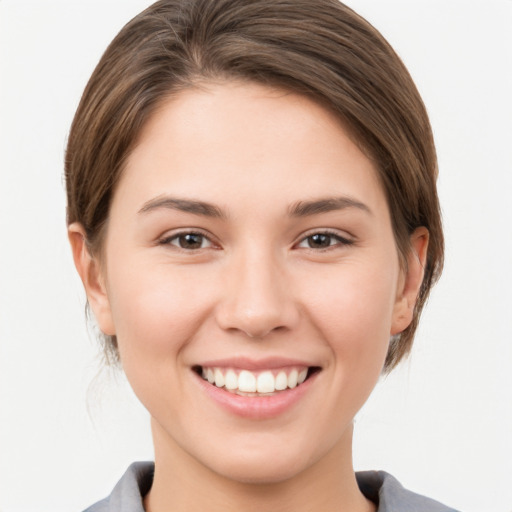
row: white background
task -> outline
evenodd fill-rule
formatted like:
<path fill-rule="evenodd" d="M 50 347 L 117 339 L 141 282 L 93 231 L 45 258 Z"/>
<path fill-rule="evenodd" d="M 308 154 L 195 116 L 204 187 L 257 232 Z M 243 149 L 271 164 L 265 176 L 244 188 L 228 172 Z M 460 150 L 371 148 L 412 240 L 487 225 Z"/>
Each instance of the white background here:
<path fill-rule="evenodd" d="M 381 383 L 356 421 L 355 468 L 382 468 L 394 474 L 405 486 L 468 512 L 512 512 L 512 0 L 467 1 L 354 0 L 347 2 L 379 28 L 403 58 L 416 81 L 429 110 L 438 147 L 441 175 L 439 184 L 447 238 L 446 270 L 427 308 L 411 360 Z M 84 85 L 104 49 L 123 24 L 150 2 L 139 0 L 45 0 L 0 0 L 0 512 L 78 511 L 107 494 L 132 460 L 153 458 L 147 415 L 133 398 L 122 377 L 100 372 L 96 345 L 86 332 L 83 312 L 84 296 L 73 270 L 65 233 L 65 196 L 62 182 L 63 156 L 68 129 Z"/>

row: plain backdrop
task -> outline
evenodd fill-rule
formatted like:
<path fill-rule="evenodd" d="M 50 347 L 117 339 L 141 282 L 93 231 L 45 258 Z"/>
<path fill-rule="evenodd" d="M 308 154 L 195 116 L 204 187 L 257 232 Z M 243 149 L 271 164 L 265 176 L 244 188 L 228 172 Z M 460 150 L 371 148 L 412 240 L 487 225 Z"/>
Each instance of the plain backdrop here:
<path fill-rule="evenodd" d="M 444 276 L 430 299 L 411 359 L 381 383 L 356 420 L 355 469 L 384 469 L 394 474 L 405 486 L 468 512 L 512 512 L 512 62 L 512 0 L 461 1 L 353 0 L 347 2 L 387 36 L 412 73 L 429 110 L 439 153 L 440 173 L 439 188 L 446 230 L 447 254 Z M 73 268 L 66 237 L 63 156 L 69 126 L 86 81 L 108 43 L 126 21 L 150 3 L 142 0 L 30 0 L 0 0 L 0 512 L 79 511 L 107 494 L 132 460 L 152 459 L 148 416 L 132 395 L 122 376 L 101 370 L 96 342 L 86 331 L 84 316 L 84 294 Z"/>

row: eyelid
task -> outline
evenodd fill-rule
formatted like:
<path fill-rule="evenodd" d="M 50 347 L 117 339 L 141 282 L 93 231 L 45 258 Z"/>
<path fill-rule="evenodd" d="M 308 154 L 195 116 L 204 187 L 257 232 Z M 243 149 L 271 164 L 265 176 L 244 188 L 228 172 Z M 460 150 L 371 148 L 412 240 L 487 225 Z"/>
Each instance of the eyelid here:
<path fill-rule="evenodd" d="M 219 248 L 219 245 L 211 234 L 200 228 L 189 227 L 191 228 L 178 228 L 174 230 L 168 231 L 157 239 L 156 244 L 161 246 L 168 245 L 176 249 L 186 252 L 197 252 L 204 249 L 215 248 Z M 184 249 L 170 242 L 184 235 L 197 235 L 201 236 L 209 242 L 209 246 L 196 249 Z"/>
<path fill-rule="evenodd" d="M 156 240 L 156 245 L 171 245 L 175 248 L 187 252 L 195 252 L 212 247 L 218 249 L 220 245 L 211 234 L 200 228 L 188 227 L 190 228 L 179 228 L 166 232 Z M 339 246 L 353 245 L 355 242 L 354 237 L 331 228 L 316 228 L 302 234 L 298 240 L 293 246 L 300 248 L 300 244 L 304 243 L 310 237 L 319 234 L 327 235 L 337 240 L 337 243 L 325 248 L 317 248 L 303 247 L 317 252 L 323 250 L 327 250 Z M 188 234 L 199 235 L 203 237 L 209 242 L 208 247 L 202 247 L 198 249 L 185 249 L 171 243 L 171 241 Z"/>
<path fill-rule="evenodd" d="M 306 249 L 312 250 L 318 252 L 318 251 L 327 250 L 340 246 L 347 246 L 352 245 L 356 242 L 353 236 L 347 234 L 331 228 L 317 228 L 312 230 L 301 235 L 301 236 L 297 243 L 294 244 L 294 247 L 303 248 L 299 245 L 303 243 L 310 237 L 319 234 L 324 234 L 336 239 L 339 242 L 324 248 L 317 248 L 303 247 Z"/>

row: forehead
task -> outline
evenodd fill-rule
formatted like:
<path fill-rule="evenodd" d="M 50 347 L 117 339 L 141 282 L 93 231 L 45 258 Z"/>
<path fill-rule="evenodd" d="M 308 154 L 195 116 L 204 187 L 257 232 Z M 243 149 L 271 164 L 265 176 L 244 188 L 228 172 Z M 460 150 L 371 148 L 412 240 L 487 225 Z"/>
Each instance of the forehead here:
<path fill-rule="evenodd" d="M 272 198 L 275 204 L 289 203 L 307 197 L 343 194 L 362 195 L 371 203 L 382 202 L 383 195 L 374 165 L 362 152 L 339 120 L 326 108 L 306 97 L 291 92 L 250 83 L 227 82 L 207 85 L 183 91 L 163 103 L 143 128 L 137 145 L 130 156 L 114 199 L 118 202 L 128 188 L 141 201 L 149 197 L 164 194 L 197 196 L 216 203 L 234 203 L 236 198 L 241 202 Z"/>

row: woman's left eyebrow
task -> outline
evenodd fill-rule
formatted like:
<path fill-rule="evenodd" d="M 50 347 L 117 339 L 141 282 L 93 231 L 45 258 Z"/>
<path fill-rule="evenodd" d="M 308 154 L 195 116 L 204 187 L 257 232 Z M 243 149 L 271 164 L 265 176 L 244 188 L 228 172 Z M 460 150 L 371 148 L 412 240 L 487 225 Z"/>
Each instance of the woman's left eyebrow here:
<path fill-rule="evenodd" d="M 146 202 L 138 212 L 140 214 L 147 213 L 159 209 L 171 209 L 208 217 L 220 218 L 222 219 L 226 217 L 225 213 L 221 209 L 214 205 L 203 201 L 188 199 L 182 199 L 165 196 L 159 196 Z"/>
<path fill-rule="evenodd" d="M 294 217 L 301 217 L 315 215 L 328 212 L 353 208 L 361 210 L 371 215 L 372 215 L 371 209 L 365 204 L 349 196 L 344 196 L 340 197 L 331 197 L 305 201 L 299 201 L 293 204 L 289 209 L 289 214 Z"/>

